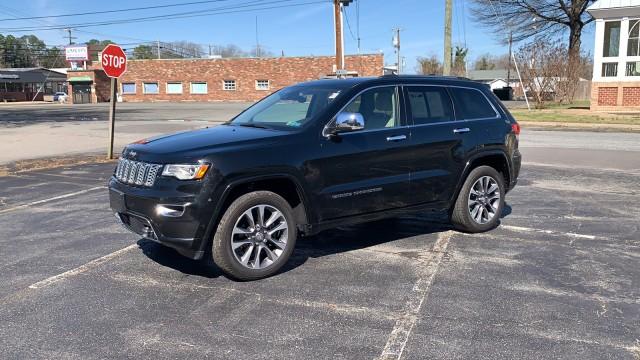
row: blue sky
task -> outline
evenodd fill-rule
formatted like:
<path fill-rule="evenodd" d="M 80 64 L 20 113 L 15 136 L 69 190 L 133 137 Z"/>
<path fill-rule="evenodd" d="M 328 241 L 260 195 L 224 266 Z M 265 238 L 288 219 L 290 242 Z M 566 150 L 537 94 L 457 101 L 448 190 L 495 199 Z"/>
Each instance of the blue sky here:
<path fill-rule="evenodd" d="M 255 45 L 255 22 L 258 15 L 260 44 L 278 55 L 282 51 L 287 55 L 330 55 L 334 53 L 332 4 L 328 0 L 323 3 L 285 8 L 191 18 L 85 28 L 80 28 L 74 34 L 80 43 L 92 38 L 109 39 L 122 44 L 154 40 L 169 41 L 186 40 L 203 44 L 235 44 L 247 50 Z M 366 53 L 384 52 L 387 64 L 395 63 L 395 57 L 391 43 L 393 27 L 402 27 L 402 53 L 406 58 L 406 72 L 414 72 L 417 57 L 435 54 L 441 57 L 443 45 L 444 0 L 359 0 L 360 4 L 360 24 L 361 52 Z M 0 18 L 8 18 L 14 16 L 37 16 L 171 4 L 194 0 L 122 0 L 100 1 L 54 0 L 31 0 L 0 5 Z M 483 53 L 503 54 L 508 51 L 495 33 L 480 27 L 471 19 L 469 1 L 454 0 L 453 39 L 455 45 L 468 45 L 470 61 Z M 250 3 L 257 0 L 223 0 L 222 2 L 144 11 L 31 21 L 0 22 L 0 28 L 13 27 L 38 26 L 44 23 L 57 25 L 131 18 L 231 6 Z M 64 44 L 66 33 L 60 30 L 34 31 L 35 35 L 52 45 Z M 345 44 L 347 53 L 357 53 L 357 44 L 345 24 Z M 354 4 L 346 8 L 352 32 L 356 34 L 356 8 Z M 585 50 L 591 51 L 593 44 L 593 30 L 591 26 L 585 33 L 583 41 Z M 290 0 L 288 4 L 314 1 L 310 0 Z"/>

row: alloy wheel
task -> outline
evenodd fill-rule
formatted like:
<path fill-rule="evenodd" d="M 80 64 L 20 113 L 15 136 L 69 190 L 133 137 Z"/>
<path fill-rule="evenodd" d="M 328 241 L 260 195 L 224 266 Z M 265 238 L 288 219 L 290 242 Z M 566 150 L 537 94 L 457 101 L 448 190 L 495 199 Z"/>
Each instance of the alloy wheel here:
<path fill-rule="evenodd" d="M 500 188 L 497 181 L 490 176 L 481 176 L 473 185 L 469 193 L 468 204 L 468 210 L 471 217 L 476 223 L 483 225 L 491 221 L 496 215 L 500 205 L 500 200 L 501 196 L 500 192 Z"/>
<path fill-rule="evenodd" d="M 268 268 L 279 258 L 286 248 L 289 234 L 289 229 L 286 219 L 281 211 L 271 205 L 261 204 L 252 207 L 241 214 L 237 220 L 234 226 L 231 238 L 231 247 L 234 257 L 240 264 L 249 269 L 258 270 Z"/>

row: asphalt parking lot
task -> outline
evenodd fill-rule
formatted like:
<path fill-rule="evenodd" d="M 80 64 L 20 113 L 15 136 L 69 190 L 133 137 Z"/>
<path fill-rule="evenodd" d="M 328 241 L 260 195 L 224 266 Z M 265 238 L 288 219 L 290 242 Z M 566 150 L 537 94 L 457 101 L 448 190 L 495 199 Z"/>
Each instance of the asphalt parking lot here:
<path fill-rule="evenodd" d="M 535 162 L 525 163 L 519 186 L 507 196 L 507 206 L 500 227 L 486 234 L 468 235 L 452 231 L 439 215 L 414 216 L 336 229 L 300 241 L 291 261 L 281 274 L 262 281 L 240 283 L 229 280 L 216 269 L 181 257 L 173 251 L 135 236 L 120 227 L 109 210 L 105 184 L 114 164 L 87 165 L 29 172 L 0 177 L 0 319 L 0 359 L 47 358 L 126 358 L 381 359 L 469 358 L 640 359 L 640 171 L 634 166 L 612 169 L 556 164 L 551 156 L 530 150 Z"/>

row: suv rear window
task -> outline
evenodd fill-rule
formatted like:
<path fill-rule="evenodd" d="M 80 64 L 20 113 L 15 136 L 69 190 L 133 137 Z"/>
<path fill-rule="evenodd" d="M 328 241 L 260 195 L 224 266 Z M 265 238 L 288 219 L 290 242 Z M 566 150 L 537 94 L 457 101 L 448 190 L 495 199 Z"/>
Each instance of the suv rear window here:
<path fill-rule="evenodd" d="M 426 86 L 416 87 L 407 87 L 407 94 L 409 101 L 412 119 L 414 125 L 420 125 L 444 122 L 454 120 L 451 100 L 446 90 L 442 87 Z"/>
<path fill-rule="evenodd" d="M 475 89 L 451 87 L 450 89 L 454 102 L 456 111 L 457 119 L 462 120 L 462 119 L 467 120 L 491 118 L 496 118 L 498 115 L 485 96 L 480 91 Z"/>

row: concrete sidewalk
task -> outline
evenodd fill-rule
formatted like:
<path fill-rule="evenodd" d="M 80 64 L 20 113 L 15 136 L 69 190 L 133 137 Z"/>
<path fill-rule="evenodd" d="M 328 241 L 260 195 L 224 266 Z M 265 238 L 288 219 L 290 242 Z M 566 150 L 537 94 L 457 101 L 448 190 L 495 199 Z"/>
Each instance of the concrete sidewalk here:
<path fill-rule="evenodd" d="M 106 121 L 97 121 L 95 122 L 68 122 L 63 124 L 51 123 L 45 123 L 13 128 L 3 128 L 0 132 L 0 165 L 22 160 L 35 159 L 48 157 L 107 154 L 108 125 Z M 118 154 L 124 146 L 140 139 L 160 134 L 201 128 L 218 124 L 220 122 L 192 121 L 177 122 L 169 121 L 120 121 L 116 123 L 115 144 L 115 150 Z"/>

